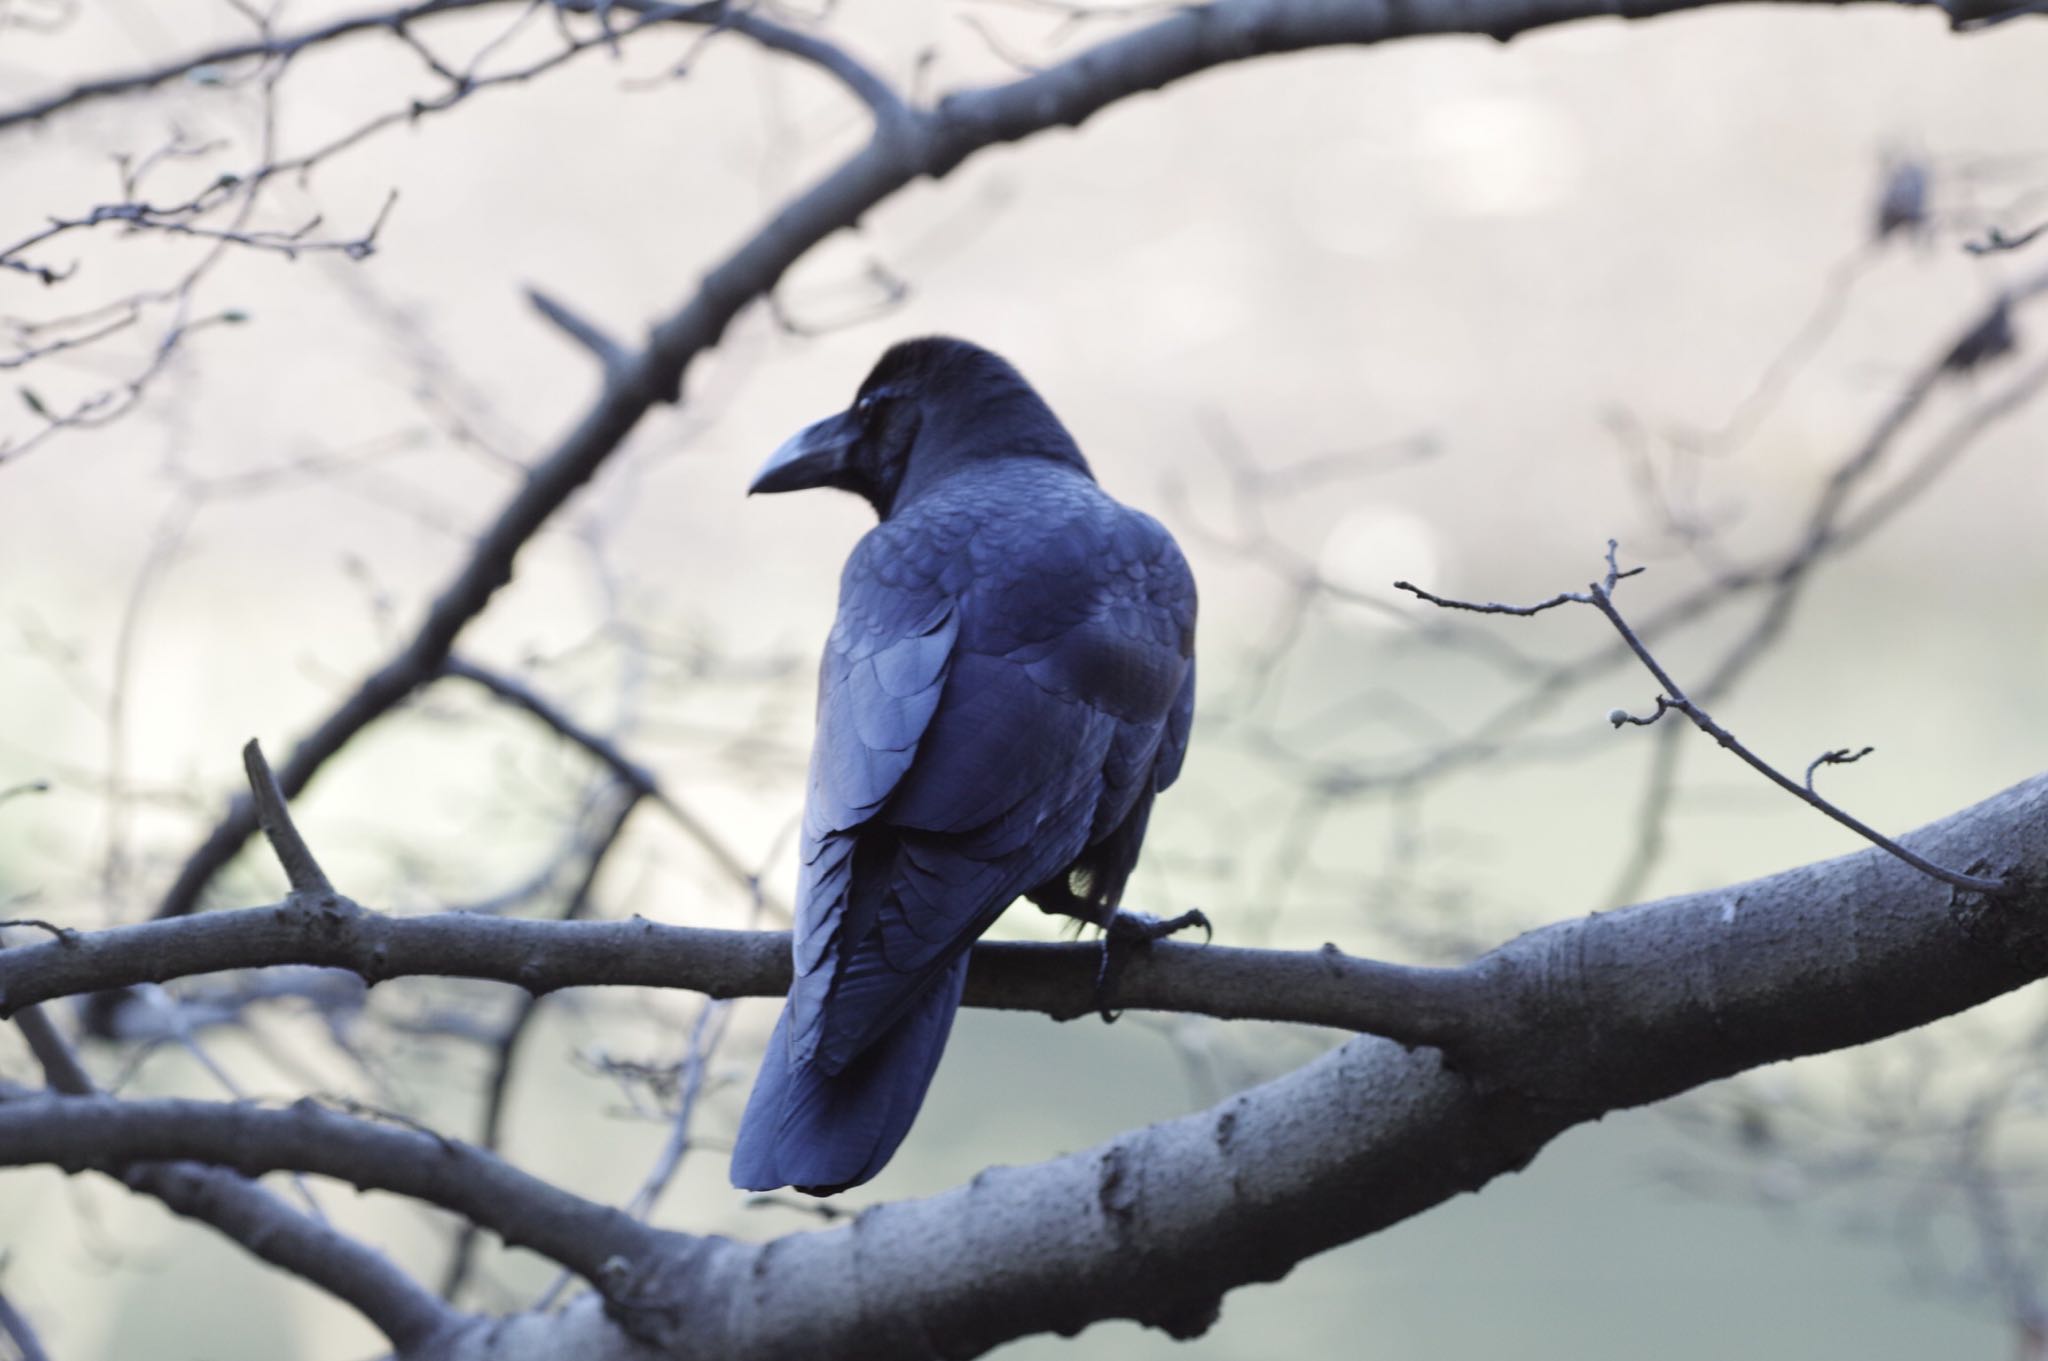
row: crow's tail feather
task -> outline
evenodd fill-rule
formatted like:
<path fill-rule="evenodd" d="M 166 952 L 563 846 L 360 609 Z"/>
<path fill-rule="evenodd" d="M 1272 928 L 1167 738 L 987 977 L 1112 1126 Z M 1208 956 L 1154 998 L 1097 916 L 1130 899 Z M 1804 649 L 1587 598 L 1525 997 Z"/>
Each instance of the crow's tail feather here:
<path fill-rule="evenodd" d="M 828 1195 L 869 1180 L 890 1159 L 914 1120 L 943 1053 L 964 986 L 968 957 L 964 951 L 902 1018 L 835 1075 L 791 1061 L 787 1039 L 788 1011 L 786 1007 L 771 1037 L 733 1149 L 730 1178 L 737 1188 L 766 1191 L 789 1185 L 814 1195 Z"/>

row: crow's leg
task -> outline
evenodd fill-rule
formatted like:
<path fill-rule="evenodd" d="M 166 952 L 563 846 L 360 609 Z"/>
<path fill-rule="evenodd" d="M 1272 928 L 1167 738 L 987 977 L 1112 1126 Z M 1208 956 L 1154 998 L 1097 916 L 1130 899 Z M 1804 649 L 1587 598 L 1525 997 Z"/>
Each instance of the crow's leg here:
<path fill-rule="evenodd" d="M 1066 875 L 1061 875 L 1029 891 L 1025 896 L 1047 914 L 1064 916 L 1073 919 L 1075 929 L 1088 925 L 1100 927 L 1105 925 L 1108 909 L 1073 890 Z"/>
<path fill-rule="evenodd" d="M 1211 923 L 1202 911 L 1194 908 L 1168 919 L 1121 909 L 1112 909 L 1103 924 L 1104 936 L 1096 989 L 1098 1010 L 1106 1022 L 1114 1022 L 1121 1013 L 1116 1006 L 1116 995 L 1122 972 L 1134 954 L 1149 949 L 1153 942 L 1191 927 L 1201 927 L 1206 942 L 1214 937 Z"/>
<path fill-rule="evenodd" d="M 1103 931 L 1102 952 L 1097 978 L 1097 1007 L 1106 1022 L 1113 1022 L 1120 1013 L 1115 1005 L 1118 982 L 1132 955 L 1149 948 L 1153 941 L 1199 925 L 1207 940 L 1213 936 L 1210 920 L 1197 908 L 1167 919 L 1114 907 L 1074 891 L 1071 878 L 1063 874 L 1028 892 L 1026 896 L 1046 913 L 1071 917 L 1079 924 L 1096 926 Z"/>

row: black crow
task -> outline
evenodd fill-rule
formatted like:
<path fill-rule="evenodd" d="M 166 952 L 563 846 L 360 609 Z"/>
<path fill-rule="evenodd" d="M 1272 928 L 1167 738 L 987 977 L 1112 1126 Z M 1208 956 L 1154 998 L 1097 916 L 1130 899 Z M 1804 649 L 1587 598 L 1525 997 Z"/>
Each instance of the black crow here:
<path fill-rule="evenodd" d="M 822 660 L 793 937 L 794 981 L 745 1112 L 730 1166 L 736 1187 L 831 1193 L 873 1178 L 904 1138 L 937 1067 L 963 991 L 969 947 L 1018 896 L 1105 928 L 1105 952 L 1204 921 L 1194 912 L 1165 923 L 1116 909 L 1141 845 L 1154 795 L 1177 777 L 1187 745 L 1194 697 L 1195 586 L 1179 548 L 1161 524 L 1104 493 L 1068 431 L 1028 383 L 1002 358 L 958 339 L 930 338 L 898 343 L 879 360 L 848 410 L 807 427 L 772 455 L 750 492 L 836 487 L 864 497 L 881 521 L 858 542 L 843 571 L 838 611 Z"/>

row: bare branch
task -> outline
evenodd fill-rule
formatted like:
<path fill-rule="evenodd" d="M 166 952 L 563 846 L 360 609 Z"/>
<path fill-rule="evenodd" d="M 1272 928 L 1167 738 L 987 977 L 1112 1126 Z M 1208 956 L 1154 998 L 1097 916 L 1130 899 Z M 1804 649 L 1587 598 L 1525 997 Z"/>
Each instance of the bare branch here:
<path fill-rule="evenodd" d="M 126 1101 L 96 1096 L 17 1097 L 0 1103 L 0 1163 L 48 1162 L 72 1172 L 150 1160 L 170 1159 L 228 1165 L 247 1175 L 287 1169 L 334 1177 L 363 1189 L 385 1190 L 451 1209 L 494 1230 L 510 1245 L 525 1247 L 570 1267 L 609 1294 L 621 1289 L 623 1275 L 688 1245 L 687 1237 L 648 1228 L 616 1210 L 578 1198 L 470 1146 L 417 1130 L 373 1123 L 302 1100 L 285 1109 L 179 1100 Z M 438 1318 L 449 1317 L 441 1302 L 419 1290 Z"/>
<path fill-rule="evenodd" d="M 1209 68 L 1266 54 L 1339 44 L 1366 44 L 1431 32 L 1485 31 L 1499 37 L 1605 10 L 1564 11 L 1536 0 L 1489 0 L 1478 9 L 1422 13 L 1257 0 L 1225 0 L 1178 12 L 1018 81 L 950 95 L 929 112 L 880 122 L 875 139 L 783 208 L 705 278 L 700 290 L 618 369 L 570 435 L 539 465 L 478 539 L 476 550 L 435 600 L 415 635 L 294 748 L 279 777 L 283 792 L 294 797 L 356 733 L 383 716 L 436 674 L 460 633 L 510 577 L 513 559 L 577 488 L 595 475 L 641 418 L 657 403 L 676 400 L 687 368 L 745 306 L 767 296 L 785 271 L 811 248 L 920 176 L 941 179 L 979 150 L 1079 122 L 1108 104 Z M 255 829 L 250 807 L 239 799 L 188 858 L 156 910 L 161 917 L 191 912 L 209 883 Z M 1693 7 L 1694 0 L 1654 0 L 1643 15 Z M 332 33 L 363 31 L 386 21 L 360 18 L 329 28 Z M 420 9 L 437 14 L 462 1 Z M 146 85 L 174 77 L 175 71 L 142 82 Z"/>
<path fill-rule="evenodd" d="M 200 973 L 290 963 L 349 969 L 372 982 L 411 974 L 504 980 L 538 994 L 578 985 L 680 987 L 718 997 L 782 994 L 791 970 L 786 934 L 658 925 L 649 921 L 564 922 L 470 916 L 384 917 L 335 898 L 318 906 L 294 902 L 76 934 L 73 939 L 0 951 L 0 1014 L 58 997 Z M 1415 968 L 1347 956 L 1335 948 L 1298 952 L 1161 942 L 1133 961 L 1121 987 L 1128 1007 L 1331 1026 L 1386 1035 L 1408 1043 L 1463 1049 L 1483 1030 L 1476 1012 L 1493 971 L 1484 961 L 1458 969 Z M 1098 950 L 1084 944 L 984 943 L 976 947 L 966 995 L 969 1005 L 1039 1011 L 1064 1020 L 1093 1011 Z"/>
<path fill-rule="evenodd" d="M 455 914 L 387 918 L 336 897 L 317 904 L 297 901 L 79 933 L 70 942 L 22 946 L 0 953 L 0 1016 L 32 1003 L 132 984 L 231 969 L 305 963 L 347 969 L 372 982 L 409 975 L 501 980 L 539 994 L 580 986 L 644 986 L 685 989 L 717 997 L 783 995 L 791 968 L 787 933 L 669 926 L 647 921 L 554 921 Z M 1162 941 L 1133 959 L 1120 984 L 1120 1002 L 1130 1009 L 1183 1011 L 1226 1018 L 1278 1020 L 1390 1034 L 1415 1043 L 1449 1043 L 1458 1024 L 1452 994 L 1468 985 L 1444 970 L 1410 968 L 1324 951 L 1253 950 Z M 975 947 L 967 1004 L 1075 1018 L 1095 1011 L 1099 947 L 1078 943 L 984 943 Z"/>
<path fill-rule="evenodd" d="M 627 1212 L 642 1222 L 647 1221 L 678 1170 L 690 1145 L 690 1133 L 710 1063 L 725 1033 L 730 1014 L 729 1004 L 706 998 L 692 1026 L 683 1062 L 676 1110 L 671 1119 L 669 1133 L 655 1163 L 627 1205 Z"/>
<path fill-rule="evenodd" d="M 207 1223 L 256 1256 L 326 1291 L 357 1310 L 402 1351 L 450 1328 L 456 1316 L 384 1256 L 320 1222 L 294 1212 L 271 1193 L 234 1172 L 159 1160 L 147 1155 L 97 1165 L 138 1193 L 150 1195 L 178 1214 Z M 55 1094 L 38 1100 L 77 1110 L 104 1102 L 73 1051 L 39 1007 L 28 1006 L 13 1015 Z M 0 1091 L 0 1113 L 10 1108 Z"/>
<path fill-rule="evenodd" d="M 1615 727 L 1653 724 L 1669 710 L 1681 712 L 1706 734 L 1779 787 L 1908 864 L 1953 887 L 1967 892 L 1995 895 L 2010 891 L 2002 880 L 1947 869 L 1924 858 L 1893 841 L 1813 791 L 1810 765 L 1805 784 L 1793 780 L 1759 757 L 1685 694 L 1613 603 L 1612 592 L 1619 581 L 1644 571 L 1639 567 L 1623 571 L 1616 566 L 1617 541 L 1609 539 L 1606 554 L 1607 572 L 1603 582 L 1591 583 L 1585 592 L 1564 593 L 1533 606 L 1521 607 L 1453 601 L 1425 592 L 1403 581 L 1394 585 L 1444 608 L 1527 616 L 1568 603 L 1590 604 L 1607 619 L 1631 651 L 1663 688 L 1652 714 L 1638 718 L 1619 708 L 1609 712 L 1608 721 Z M 1832 752 L 1814 765 L 1857 759 Z"/>
<path fill-rule="evenodd" d="M 973 1356 L 1025 1329 L 1070 1331 L 1097 1317 L 1130 1317 L 1185 1337 L 1203 1330 L 1223 1291 L 1517 1169 L 1557 1132 L 1628 1091 L 1628 1102 L 1649 1101 L 1746 1061 L 1852 1042 L 1869 1033 L 1842 1008 L 1883 1002 L 1883 991 L 1794 1002 L 1795 993 L 1839 979 L 1843 954 L 1782 949 L 1785 938 L 1868 941 L 1868 924 L 1902 910 L 1921 920 L 1940 957 L 1926 959 L 1887 941 L 1885 971 L 1923 980 L 1953 965 L 2004 972 L 2005 929 L 2029 932 L 2021 902 L 1990 907 L 1970 922 L 1995 934 L 1968 939 L 1946 899 L 1921 876 L 1873 850 L 1822 867 L 1549 928 L 1497 951 L 1488 980 L 1518 1021 L 1496 1015 L 1495 1037 L 1521 1033 L 1539 1073 L 1495 1067 L 1486 1054 L 1462 1053 L 1455 1069 L 1374 1039 L 1357 1039 L 1305 1068 L 1215 1107 L 1038 1167 L 993 1169 L 944 1196 L 872 1210 L 861 1223 L 804 1236 L 801 1258 L 793 1240 L 754 1250 L 702 1285 L 704 1300 L 728 1298 L 746 1281 L 746 1308 L 728 1336 L 673 1342 L 677 1356 L 772 1353 L 779 1318 L 797 1316 L 820 1337 L 853 1338 L 856 1356 L 891 1354 L 871 1302 L 902 1288 L 916 1300 L 892 1318 L 942 1355 Z M 2048 780 L 2038 780 L 1925 834 L 1938 855 L 2033 842 L 2015 876 L 2036 884 Z M 2015 973 L 2048 966 L 2036 936 Z M 1569 1072 L 1590 1073 L 1603 1098 L 1576 1084 Z M 1671 1028 L 1650 1020 L 1640 1005 L 1658 1006 Z M 993 1254 L 1006 1266 L 997 1280 L 984 1267 Z"/>
<path fill-rule="evenodd" d="M 1486 1024 L 1461 1040 L 1456 1064 L 1376 1038 L 1357 1038 L 1288 1075 L 1206 1109 L 1037 1166 L 994 1168 L 942 1196 L 874 1207 L 848 1222 L 763 1243 L 668 1238 L 627 1246 L 635 1293 L 613 1316 L 675 1361 L 810 1355 L 821 1338 L 848 1361 L 934 1354 L 967 1359 L 1029 1332 L 1074 1332 L 1100 1318 L 1131 1318 L 1186 1338 L 1205 1330 L 1228 1289 L 1280 1275 L 1301 1258 L 1388 1226 L 1523 1165 L 1558 1133 L 1611 1109 L 1644 1104 L 1751 1066 L 1867 1041 L 1953 1012 L 2048 974 L 2048 937 L 2037 926 L 2048 907 L 2048 777 L 2037 778 L 1914 836 L 1934 857 L 1992 847 L 2021 889 L 2010 901 L 1957 901 L 1877 849 L 1741 885 L 1558 924 L 1518 938 L 1464 970 Z M 0 1105 L 0 1158 L 63 1162 L 93 1151 L 121 1154 L 164 1139 L 183 1153 L 348 1169 L 387 1139 L 378 1182 L 415 1181 L 449 1157 L 424 1136 L 363 1127 L 337 1140 L 284 1136 L 311 1115 L 155 1102 L 56 1129 L 48 1101 L 14 1123 Z M 635 1354 L 595 1300 L 544 1319 L 553 1353 L 617 1359 Z M 471 1329 L 433 1352 L 437 1361 L 470 1361 L 543 1324 L 529 1317 Z M 1855 951 L 1785 949 L 1786 940 L 1855 940 Z M 205 924 L 202 918 L 144 929 L 184 932 Z M 1222 952 L 1185 946 L 1174 962 Z"/>
<path fill-rule="evenodd" d="M 2002 294 L 1979 324 L 1959 339 L 1944 357 L 1941 366 L 1945 372 L 1968 373 L 1988 362 L 2016 350 L 2018 342 L 2012 319 L 2011 298 Z"/>
<path fill-rule="evenodd" d="M 301 254 L 335 253 L 357 261 L 374 254 L 379 236 L 398 197 L 392 190 L 367 228 L 352 238 L 324 238 L 311 235 L 322 223 L 317 216 L 290 230 L 259 230 L 211 227 L 197 220 L 229 200 L 228 195 L 242 187 L 239 178 L 223 177 L 211 190 L 188 203 L 162 206 L 136 201 L 99 205 L 78 218 L 52 217 L 46 226 L 0 250 L 0 266 L 27 273 L 49 285 L 70 277 L 74 270 L 56 271 L 24 259 L 24 254 L 68 233 L 84 231 L 113 222 L 131 231 L 150 232 L 232 244 L 296 259 Z"/>
<path fill-rule="evenodd" d="M 25 928 L 38 929 L 48 933 L 60 943 L 68 943 L 78 935 L 75 931 L 38 918 L 13 918 L 0 920 L 0 928 Z"/>
<path fill-rule="evenodd" d="M 2036 365 L 1957 417 L 1902 474 L 1852 509 L 1856 495 L 1869 487 L 1935 394 L 1957 377 L 1948 360 L 1969 337 L 1997 324 L 1994 314 L 2048 294 L 2048 270 L 2009 287 L 1936 348 L 1902 385 L 1897 395 L 1829 475 L 1789 543 L 1748 563 L 1716 566 L 1712 576 L 1651 613 L 1636 629 L 1645 641 L 1665 637 L 1759 594 L 1765 605 L 1693 695 L 1705 703 L 1731 688 L 1789 623 L 1804 590 L 1821 566 L 1889 524 L 1998 423 L 2011 417 L 2048 390 L 2048 363 Z M 1633 657 L 1627 646 L 1618 640 L 1536 670 L 1530 682 L 1468 730 L 1421 752 L 1377 769 L 1320 759 L 1302 762 L 1338 797 L 1353 799 L 1367 795 L 1414 790 L 1455 771 L 1501 756 L 1509 740 L 1592 680 Z M 1658 838 L 1653 823 L 1669 802 L 1658 796 L 1672 758 L 1660 757 L 1650 796 L 1640 803 L 1639 847 Z M 1639 894 L 1643 874 L 1632 870 L 1611 902 L 1626 902 Z M 1647 870 L 1648 859 L 1639 856 L 1636 870 Z"/>
<path fill-rule="evenodd" d="M 431 56 L 414 36 L 419 25 L 440 16 L 496 6 L 509 0 L 426 0 L 422 3 L 342 17 L 293 33 L 262 32 L 257 38 L 199 51 L 162 64 L 83 83 L 0 112 L 0 129 L 44 119 L 54 114 L 105 98 L 145 91 L 195 73 L 253 61 L 281 68 L 308 50 L 362 35 L 391 35 L 427 60 L 430 68 L 454 85 L 476 82 L 475 70 L 457 72 Z M 674 5 L 656 0 L 549 0 L 558 11 L 605 16 L 614 11 L 633 14 L 646 23 L 676 23 L 711 27 L 741 33 L 766 48 L 803 60 L 838 80 L 879 115 L 894 116 L 901 104 L 885 82 L 847 52 L 828 41 L 719 0 Z M 608 28 L 600 43 L 609 46 L 618 35 Z"/>
<path fill-rule="evenodd" d="M 544 999 L 542 994 L 530 993 L 523 998 L 495 1043 L 479 1138 L 481 1147 L 494 1153 L 502 1146 L 503 1124 L 515 1068 L 523 1044 Z M 581 920 L 589 906 L 597 879 L 638 803 L 645 797 L 644 791 L 629 789 L 618 800 L 611 821 L 587 856 L 584 872 L 564 904 L 561 920 Z M 440 1289 L 442 1298 L 453 1300 L 465 1284 L 474 1265 L 478 1236 L 477 1225 L 466 1220 L 458 1231 Z"/>
<path fill-rule="evenodd" d="M 191 1103 L 30 1098 L 0 1104 L 0 1160 L 59 1164 L 172 1155 L 334 1175 L 450 1206 L 601 1279 L 614 1310 L 641 1337 L 680 1359 L 793 1354 L 802 1336 L 844 1339 L 847 1357 L 900 1356 L 905 1344 L 968 1358 L 1014 1336 L 1128 1316 L 1188 1337 L 1208 1326 L 1222 1292 L 1418 1212 L 1519 1165 L 1568 1126 L 1773 1060 L 1864 1042 L 1953 1012 L 2047 975 L 2048 776 L 2039 777 L 1913 836 L 1932 858 L 1987 852 L 2008 867 L 2009 899 L 1957 899 L 1877 849 L 1742 885 L 1568 921 L 1522 936 L 1458 970 L 1409 970 L 1322 952 L 1290 953 L 1162 944 L 1125 979 L 1125 1000 L 1135 1005 L 1186 985 L 1219 1015 L 1295 1014 L 1294 998 L 1320 995 L 1336 1025 L 1387 1017 L 1415 1043 L 1446 1046 L 1457 1066 L 1380 1039 L 1357 1039 L 1295 1073 L 1206 1110 L 1037 1167 L 992 1170 L 946 1196 L 875 1208 L 849 1225 L 763 1245 L 664 1236 L 427 1135 L 366 1125 L 304 1103 L 284 1112 Z M 420 971 L 506 977 L 532 988 L 600 983 L 684 984 L 720 995 L 779 987 L 789 968 L 786 937 L 625 924 L 381 917 L 290 904 L 86 933 L 72 946 L 45 944 L 0 952 L 0 997 L 6 1006 L 123 981 L 294 958 L 388 975 Z M 1077 1015 L 1093 1009 L 1093 951 L 1082 946 L 978 946 L 969 999 Z M 1785 949 L 1784 941 L 1852 938 L 1855 952 Z M 467 1332 L 434 1353 L 449 1358 L 487 1355 Z M 603 1322 L 570 1309 L 559 1336 L 580 1337 Z"/>
<path fill-rule="evenodd" d="M 504 702 L 525 711 L 562 737 L 597 758 L 628 788 L 653 801 L 753 902 L 769 908 L 778 916 L 787 919 L 787 906 L 769 901 L 758 874 L 745 865 L 734 850 L 704 822 L 671 796 L 648 768 L 627 756 L 615 742 L 593 731 L 526 684 L 453 655 L 443 663 L 442 674 L 475 683 Z"/>

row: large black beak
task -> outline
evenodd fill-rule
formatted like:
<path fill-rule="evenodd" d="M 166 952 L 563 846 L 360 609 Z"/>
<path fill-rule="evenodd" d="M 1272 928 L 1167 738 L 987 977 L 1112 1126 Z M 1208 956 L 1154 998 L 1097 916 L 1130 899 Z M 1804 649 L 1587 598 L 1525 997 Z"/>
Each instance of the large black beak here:
<path fill-rule="evenodd" d="M 850 410 L 811 424 L 783 443 L 770 457 L 747 490 L 749 494 L 783 492 L 838 484 L 850 465 L 851 454 L 862 433 L 862 425 Z"/>

